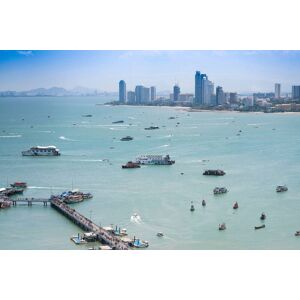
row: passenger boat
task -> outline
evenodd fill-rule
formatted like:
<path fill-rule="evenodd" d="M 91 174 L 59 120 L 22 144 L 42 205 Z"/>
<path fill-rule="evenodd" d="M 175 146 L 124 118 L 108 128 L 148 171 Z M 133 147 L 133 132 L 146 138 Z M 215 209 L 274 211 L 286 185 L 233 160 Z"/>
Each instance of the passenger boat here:
<path fill-rule="evenodd" d="M 54 146 L 36 146 L 29 149 L 30 150 L 22 151 L 22 155 L 25 156 L 59 156 L 60 154 L 59 149 L 58 149 Z"/>
<path fill-rule="evenodd" d="M 122 165 L 123 170 L 124 169 L 128 169 L 129 167 L 129 169 L 134 168 L 140 168 L 140 164 L 139 163 L 135 163 L 135 162 L 130 161 L 128 162 L 124 165 Z"/>
<path fill-rule="evenodd" d="M 235 202 L 233 206 L 233 209 L 238 209 L 238 207 L 239 207 L 237 202 Z"/>
<path fill-rule="evenodd" d="M 276 192 L 283 192 L 288 191 L 288 189 L 285 185 L 283 186 L 277 186 L 276 188 Z"/>
<path fill-rule="evenodd" d="M 157 126 L 152 126 L 144 128 L 146 130 L 155 130 L 160 128 Z"/>
<path fill-rule="evenodd" d="M 223 170 L 222 170 L 216 169 L 218 170 L 205 170 L 203 174 L 204 175 L 209 175 L 218 176 L 222 176 L 226 174 Z"/>
<path fill-rule="evenodd" d="M 136 158 L 136 163 L 143 165 L 171 165 L 175 163 L 175 160 L 171 160 L 169 155 L 164 156 L 160 155 L 143 155 L 145 156 L 140 156 Z"/>
<path fill-rule="evenodd" d="M 121 137 L 120 141 L 129 141 L 133 140 L 133 137 L 129 136 L 127 136 L 122 138 Z"/>
<path fill-rule="evenodd" d="M 213 191 L 213 192 L 215 195 L 218 194 L 223 194 L 228 192 L 229 191 L 225 188 L 227 187 L 216 187 Z"/>
<path fill-rule="evenodd" d="M 225 230 L 226 230 L 226 224 L 224 223 L 220 224 L 219 225 L 219 229 L 220 231 Z"/>
<path fill-rule="evenodd" d="M 257 226 L 255 226 L 255 230 L 265 228 L 266 226 L 264 223 L 263 225 Z"/>

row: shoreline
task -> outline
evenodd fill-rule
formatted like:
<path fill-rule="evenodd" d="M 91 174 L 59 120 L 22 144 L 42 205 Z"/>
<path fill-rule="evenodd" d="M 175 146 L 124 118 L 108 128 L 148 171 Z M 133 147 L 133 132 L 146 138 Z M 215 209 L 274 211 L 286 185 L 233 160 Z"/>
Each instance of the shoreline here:
<path fill-rule="evenodd" d="M 212 109 L 212 110 L 196 108 L 189 107 L 171 106 L 165 106 L 145 105 L 130 105 L 122 104 L 118 105 L 108 104 L 102 104 L 105 106 L 114 106 L 129 107 L 154 108 L 159 108 L 172 109 L 176 111 L 179 111 L 191 113 L 200 112 L 204 112 L 209 113 L 207 112 L 218 113 L 232 113 L 236 114 L 237 113 L 246 114 L 250 113 L 251 114 L 264 114 L 268 115 L 272 114 L 281 115 L 300 115 L 300 112 L 276 112 L 266 113 L 262 111 L 246 111 L 226 110 L 222 110 Z M 95 104 L 98 105 L 102 105 L 100 104 Z"/>

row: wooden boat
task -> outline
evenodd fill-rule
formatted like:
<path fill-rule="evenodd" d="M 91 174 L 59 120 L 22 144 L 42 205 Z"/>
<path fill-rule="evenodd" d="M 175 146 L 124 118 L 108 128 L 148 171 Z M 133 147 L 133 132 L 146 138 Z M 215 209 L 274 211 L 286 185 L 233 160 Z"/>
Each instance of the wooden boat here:
<path fill-rule="evenodd" d="M 255 226 L 255 230 L 265 228 L 266 226 L 264 223 L 263 225 L 257 226 Z"/>

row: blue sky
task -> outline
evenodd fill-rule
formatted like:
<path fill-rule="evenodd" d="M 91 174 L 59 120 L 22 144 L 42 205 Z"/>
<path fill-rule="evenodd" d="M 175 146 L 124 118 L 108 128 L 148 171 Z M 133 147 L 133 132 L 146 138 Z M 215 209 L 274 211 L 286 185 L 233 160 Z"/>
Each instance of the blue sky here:
<path fill-rule="evenodd" d="M 0 51 L 0 90 L 15 90 L 19 91 L 42 87 L 48 88 L 54 86 L 63 87 L 70 89 L 77 86 L 81 86 L 108 91 L 118 91 L 118 81 L 122 79 L 126 81 L 128 90 L 134 89 L 135 85 L 156 86 L 158 91 L 171 90 L 174 83 L 179 83 L 182 92 L 194 92 L 194 74 L 196 70 L 206 73 L 215 84 L 223 86 L 225 91 L 249 92 L 264 91 L 273 91 L 275 82 L 282 83 L 282 91 L 291 92 L 291 86 L 296 84 L 300 85 L 300 51 L 32 51 L 22 50 L 20 51 Z"/>

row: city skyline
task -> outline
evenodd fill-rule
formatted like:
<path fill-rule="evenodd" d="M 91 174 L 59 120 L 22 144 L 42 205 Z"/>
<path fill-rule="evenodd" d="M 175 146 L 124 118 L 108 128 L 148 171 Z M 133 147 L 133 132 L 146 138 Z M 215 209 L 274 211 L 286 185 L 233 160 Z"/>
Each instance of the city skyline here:
<path fill-rule="evenodd" d="M 191 51 L 186 51 L 0 51 L 0 91 L 12 90 L 21 91 L 43 87 L 47 88 L 57 86 L 69 89 L 79 86 L 83 86 L 101 91 L 117 92 L 115 82 L 121 78 L 127 83 L 127 90 L 133 90 L 136 85 L 151 86 L 156 86 L 157 92 L 170 91 L 177 82 L 182 92 L 189 93 L 194 93 L 194 78 L 195 70 L 205 70 L 205 72 L 216 86 L 222 86 L 224 90 L 242 93 L 250 93 L 274 90 L 274 83 L 281 83 L 281 93 L 290 93 L 292 85 L 298 85 L 300 81 L 300 51 Z"/>

